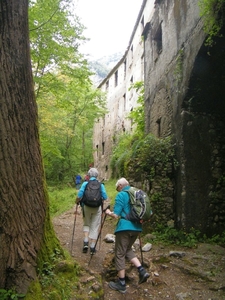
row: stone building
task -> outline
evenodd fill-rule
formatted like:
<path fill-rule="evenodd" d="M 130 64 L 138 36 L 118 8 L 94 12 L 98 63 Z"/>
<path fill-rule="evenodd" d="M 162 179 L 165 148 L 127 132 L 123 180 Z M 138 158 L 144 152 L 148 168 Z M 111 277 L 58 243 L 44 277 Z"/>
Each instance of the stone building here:
<path fill-rule="evenodd" d="M 155 4 L 155 10 L 150 22 L 146 24 L 144 32 L 145 86 L 145 102 L 146 132 L 151 132 L 160 137 L 172 135 L 176 146 L 177 158 L 179 162 L 179 167 L 176 173 L 174 203 L 175 221 L 178 227 L 188 229 L 195 228 L 209 235 L 222 232 L 225 228 L 225 118 L 225 68 L 225 38 L 217 38 L 213 47 L 209 48 L 205 46 L 206 35 L 203 30 L 203 22 L 200 15 L 198 0 L 162 0 L 157 0 Z"/>
<path fill-rule="evenodd" d="M 142 35 L 145 25 L 149 21 L 154 9 L 154 1 L 149 1 L 145 0 L 143 2 L 130 38 L 128 47 L 122 58 L 110 72 L 106 78 L 100 83 L 99 88 L 106 93 L 107 99 L 107 106 L 108 112 L 104 118 L 98 119 L 94 127 L 93 144 L 94 150 L 94 164 L 99 169 L 99 178 L 109 179 L 111 174 L 110 163 L 112 148 L 117 138 L 121 133 L 132 131 L 132 122 L 127 117 L 130 111 L 135 107 L 138 96 L 134 90 L 130 88 L 133 83 L 144 80 L 144 45 Z"/>
<path fill-rule="evenodd" d="M 210 235 L 224 231 L 225 227 L 225 100 L 225 38 L 216 38 L 213 48 L 205 46 L 206 34 L 203 29 L 203 21 L 200 17 L 198 0 L 147 0 L 143 2 L 126 52 L 121 60 L 108 75 L 98 87 L 107 92 L 108 112 L 103 120 L 98 120 L 94 130 L 94 145 L 95 149 L 94 160 L 96 166 L 100 171 L 101 177 L 110 178 L 110 157 L 114 140 L 120 132 L 132 130 L 132 124 L 126 117 L 130 110 L 135 106 L 137 97 L 129 88 L 130 84 L 137 81 L 144 80 L 145 86 L 145 105 L 146 133 L 151 133 L 161 138 L 169 136 L 173 137 L 179 166 L 174 175 L 174 187 L 173 197 L 169 196 L 170 208 L 173 212 L 173 218 L 177 228 L 183 228 L 189 231 L 193 228 Z"/>

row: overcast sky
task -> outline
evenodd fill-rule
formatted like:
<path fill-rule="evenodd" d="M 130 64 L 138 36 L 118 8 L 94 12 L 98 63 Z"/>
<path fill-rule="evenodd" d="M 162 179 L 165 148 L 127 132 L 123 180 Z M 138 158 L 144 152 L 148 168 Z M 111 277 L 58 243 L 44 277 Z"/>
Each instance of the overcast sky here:
<path fill-rule="evenodd" d="M 125 52 L 129 42 L 129 40 L 141 7 L 142 0 L 75 0 L 76 6 L 76 13 L 81 19 L 82 24 L 88 29 L 84 31 L 85 38 L 90 38 L 85 47 L 80 49 L 82 53 L 89 54 L 91 58 L 97 59 L 106 55 L 110 55 L 119 52 Z"/>

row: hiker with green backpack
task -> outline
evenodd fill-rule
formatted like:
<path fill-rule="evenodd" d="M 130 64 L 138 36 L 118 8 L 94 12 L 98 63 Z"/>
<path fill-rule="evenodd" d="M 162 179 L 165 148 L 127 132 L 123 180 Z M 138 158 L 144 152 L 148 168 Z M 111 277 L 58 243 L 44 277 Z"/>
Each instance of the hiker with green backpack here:
<path fill-rule="evenodd" d="M 113 212 L 108 209 L 104 212 L 108 215 L 115 218 L 120 218 L 116 225 L 115 234 L 116 237 L 115 242 L 115 266 L 118 273 L 118 281 L 114 282 L 113 281 L 109 282 L 109 287 L 122 293 L 126 293 L 125 270 L 125 259 L 127 258 L 131 263 L 135 265 L 138 271 L 139 275 L 139 284 L 146 282 L 150 275 L 144 268 L 139 260 L 136 256 L 132 249 L 132 246 L 136 240 L 138 236 L 142 231 L 142 219 L 138 217 L 134 218 L 135 219 L 131 218 L 131 214 L 132 210 L 130 195 L 129 194 L 130 190 L 135 189 L 130 187 L 129 182 L 124 178 L 120 178 L 116 184 L 116 189 L 118 192 L 115 199 L 115 203 Z M 145 208 L 148 207 L 148 211 L 150 208 L 148 204 L 143 200 Z M 146 215 L 146 208 L 144 214 L 142 215 Z M 147 214 L 152 214 L 147 211 Z"/>
<path fill-rule="evenodd" d="M 83 230 L 84 234 L 83 249 L 82 248 L 83 253 L 87 253 L 90 246 L 90 254 L 93 255 L 96 251 L 96 242 L 98 235 L 99 229 L 101 222 L 102 213 L 103 207 L 103 201 L 107 200 L 107 195 L 104 184 L 97 180 L 98 174 L 98 170 L 95 168 L 90 168 L 88 172 L 89 177 L 90 177 L 88 181 L 84 181 L 79 191 L 77 196 L 76 203 L 81 205 L 83 212 Z M 89 244 L 90 240 L 90 245 Z"/>

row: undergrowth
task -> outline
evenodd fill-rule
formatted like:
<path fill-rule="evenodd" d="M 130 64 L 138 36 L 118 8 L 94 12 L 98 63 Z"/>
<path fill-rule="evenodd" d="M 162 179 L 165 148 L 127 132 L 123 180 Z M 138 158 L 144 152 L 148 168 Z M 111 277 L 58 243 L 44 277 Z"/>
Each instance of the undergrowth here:
<path fill-rule="evenodd" d="M 152 232 L 152 239 L 148 239 L 147 241 L 150 242 L 158 243 L 162 243 L 166 245 L 177 245 L 185 247 L 192 248 L 197 247 L 198 243 L 202 243 L 217 244 L 224 247 L 225 245 L 225 232 L 224 232 L 220 235 L 215 235 L 210 238 L 205 235 L 202 235 L 200 231 L 193 228 L 188 232 L 174 228 L 168 227 L 164 227 L 159 225 L 157 229 L 156 230 Z"/>

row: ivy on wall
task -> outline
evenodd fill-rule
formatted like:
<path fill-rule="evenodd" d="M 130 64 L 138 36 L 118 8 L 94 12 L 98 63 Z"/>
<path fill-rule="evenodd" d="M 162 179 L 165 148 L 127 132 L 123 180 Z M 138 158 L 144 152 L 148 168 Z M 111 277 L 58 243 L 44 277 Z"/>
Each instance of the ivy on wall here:
<path fill-rule="evenodd" d="M 225 0 L 199 0 L 200 14 L 200 15 L 203 19 L 204 23 L 204 30 L 208 36 L 206 40 L 206 45 L 208 46 L 212 46 L 213 44 L 213 38 L 217 36 L 221 37 L 223 36 L 219 33 L 224 24 L 225 2 Z"/>
<path fill-rule="evenodd" d="M 138 82 L 131 86 L 140 94 L 137 101 L 138 104 L 130 114 L 128 118 L 132 118 L 133 122 L 135 125 L 135 130 L 131 133 L 124 133 L 120 135 L 113 150 L 110 164 L 112 171 L 112 177 L 125 177 L 133 180 L 136 182 L 141 182 L 148 181 L 149 188 L 157 173 L 157 169 L 160 168 L 160 172 L 168 173 L 168 170 L 171 169 L 171 165 L 176 165 L 175 154 L 175 149 L 171 137 L 159 138 L 151 134 L 144 135 L 144 93 L 143 82 Z"/>

